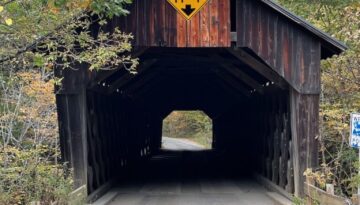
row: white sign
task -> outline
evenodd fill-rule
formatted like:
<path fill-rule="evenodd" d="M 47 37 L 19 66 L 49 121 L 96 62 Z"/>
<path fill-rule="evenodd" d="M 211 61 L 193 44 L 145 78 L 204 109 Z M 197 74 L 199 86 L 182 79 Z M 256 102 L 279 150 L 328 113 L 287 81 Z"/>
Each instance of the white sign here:
<path fill-rule="evenodd" d="M 351 118 L 350 123 L 351 123 L 350 128 L 351 128 L 350 133 L 350 145 L 355 148 L 360 148 L 360 113 L 356 113 L 358 114 L 351 114 Z"/>

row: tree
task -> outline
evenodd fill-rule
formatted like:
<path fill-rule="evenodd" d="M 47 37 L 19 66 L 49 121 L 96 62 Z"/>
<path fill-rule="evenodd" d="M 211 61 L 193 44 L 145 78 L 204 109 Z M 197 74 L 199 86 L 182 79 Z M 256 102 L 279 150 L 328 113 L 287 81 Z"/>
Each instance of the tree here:
<path fill-rule="evenodd" d="M 132 36 L 117 29 L 110 31 L 104 29 L 108 20 L 115 16 L 125 15 L 129 12 L 123 8 L 132 1 L 128 0 L 0 0 L 0 144 L 0 204 L 28 204 L 32 201 L 40 201 L 48 205 L 55 201 L 59 204 L 66 204 L 68 195 L 72 188 L 72 177 L 64 177 L 70 174 L 65 165 L 60 163 L 56 109 L 54 91 L 54 84 L 61 84 L 61 79 L 53 78 L 53 68 L 59 66 L 64 69 L 74 69 L 74 63 L 86 63 L 91 70 L 110 69 L 123 65 L 131 72 L 135 72 L 137 61 L 129 54 L 132 48 L 130 43 Z M 91 27 L 94 23 L 100 26 L 96 36 L 91 31 Z"/>

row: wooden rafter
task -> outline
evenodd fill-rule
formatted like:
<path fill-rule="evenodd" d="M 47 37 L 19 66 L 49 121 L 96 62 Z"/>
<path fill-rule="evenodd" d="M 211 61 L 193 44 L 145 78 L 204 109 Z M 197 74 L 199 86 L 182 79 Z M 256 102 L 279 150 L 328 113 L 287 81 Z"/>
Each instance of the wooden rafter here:
<path fill-rule="evenodd" d="M 220 77 L 220 79 L 224 81 L 227 84 L 232 87 L 236 90 L 240 92 L 244 95 L 248 97 L 250 97 L 250 91 L 245 88 L 231 76 L 217 69 L 214 69 L 215 74 Z"/>
<path fill-rule="evenodd" d="M 124 86 L 128 84 L 131 80 L 141 75 L 145 72 L 157 62 L 157 59 L 150 59 L 146 61 L 141 63 L 138 68 L 138 73 L 136 74 L 132 74 L 128 73 L 124 75 L 117 80 L 112 84 L 110 86 L 109 93 L 113 93 L 114 92 L 118 89 L 120 89 Z"/>
<path fill-rule="evenodd" d="M 158 75 L 155 79 L 153 79 L 145 85 L 147 86 L 142 86 L 142 89 L 138 89 L 141 87 L 137 87 L 137 89 L 133 89 L 130 93 L 129 91 L 125 91 L 125 95 L 126 93 L 131 99 L 136 100 L 145 101 L 144 97 L 145 98 L 147 97 L 148 93 L 151 93 L 159 84 L 163 82 L 164 78 L 162 76 Z"/>
<path fill-rule="evenodd" d="M 140 79 L 134 83 L 128 86 L 123 90 L 126 95 L 132 95 L 132 94 L 137 92 L 141 89 L 143 88 L 144 90 L 145 84 L 147 87 L 151 87 L 147 84 L 151 81 L 158 76 L 158 72 L 154 71 L 154 72 L 149 73 L 145 75 Z"/>
<path fill-rule="evenodd" d="M 104 71 L 101 73 L 99 73 L 93 82 L 90 87 L 93 87 L 97 85 L 97 84 L 102 82 L 113 75 L 121 69 L 123 68 L 123 65 L 122 65 L 117 68 L 113 70 L 108 71 Z M 143 47 L 138 50 L 134 51 L 135 52 L 131 55 L 133 58 L 137 58 L 143 54 L 148 50 L 148 47 Z"/>
<path fill-rule="evenodd" d="M 223 68 L 229 73 L 237 79 L 241 81 L 258 92 L 262 94 L 264 93 L 263 86 L 258 82 L 251 77 L 236 66 L 230 63 L 220 63 L 221 67 Z M 215 55 L 214 58 L 217 59 L 221 60 L 222 58 L 221 56 Z"/>
<path fill-rule="evenodd" d="M 225 92 L 229 94 L 227 95 L 234 97 L 234 99 L 238 101 L 239 102 L 243 101 L 245 96 L 247 98 L 248 96 L 243 94 L 242 92 L 238 92 L 238 90 L 229 85 L 230 84 L 225 83 L 223 79 L 221 79 L 217 78 L 215 81 L 217 85 L 219 85 L 224 91 Z"/>
<path fill-rule="evenodd" d="M 281 88 L 286 88 L 286 84 L 284 80 L 270 67 L 264 63 L 259 61 L 259 60 L 249 54 L 241 48 L 235 48 L 237 49 L 229 48 L 228 47 L 227 51 L 242 62 L 247 65 L 253 69 L 258 73 L 269 80 L 273 82 Z"/>

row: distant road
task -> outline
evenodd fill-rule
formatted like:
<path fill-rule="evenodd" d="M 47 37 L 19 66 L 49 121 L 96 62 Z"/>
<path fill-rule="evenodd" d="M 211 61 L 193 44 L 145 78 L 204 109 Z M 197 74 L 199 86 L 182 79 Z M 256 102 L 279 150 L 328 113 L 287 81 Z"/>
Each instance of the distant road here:
<path fill-rule="evenodd" d="M 186 150 L 184 151 L 193 150 L 204 150 L 205 148 L 205 147 L 189 140 L 185 139 L 179 139 L 175 138 L 163 137 L 162 146 L 163 149 L 174 150 Z"/>

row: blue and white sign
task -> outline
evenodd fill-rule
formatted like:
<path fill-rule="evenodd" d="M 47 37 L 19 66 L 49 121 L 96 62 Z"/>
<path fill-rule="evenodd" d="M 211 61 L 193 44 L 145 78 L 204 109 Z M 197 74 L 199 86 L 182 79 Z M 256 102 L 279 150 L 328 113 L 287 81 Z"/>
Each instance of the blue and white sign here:
<path fill-rule="evenodd" d="M 350 129 L 351 127 L 350 134 L 350 145 L 355 148 L 360 148 L 360 113 L 356 113 L 358 114 L 351 114 L 351 121 Z"/>

